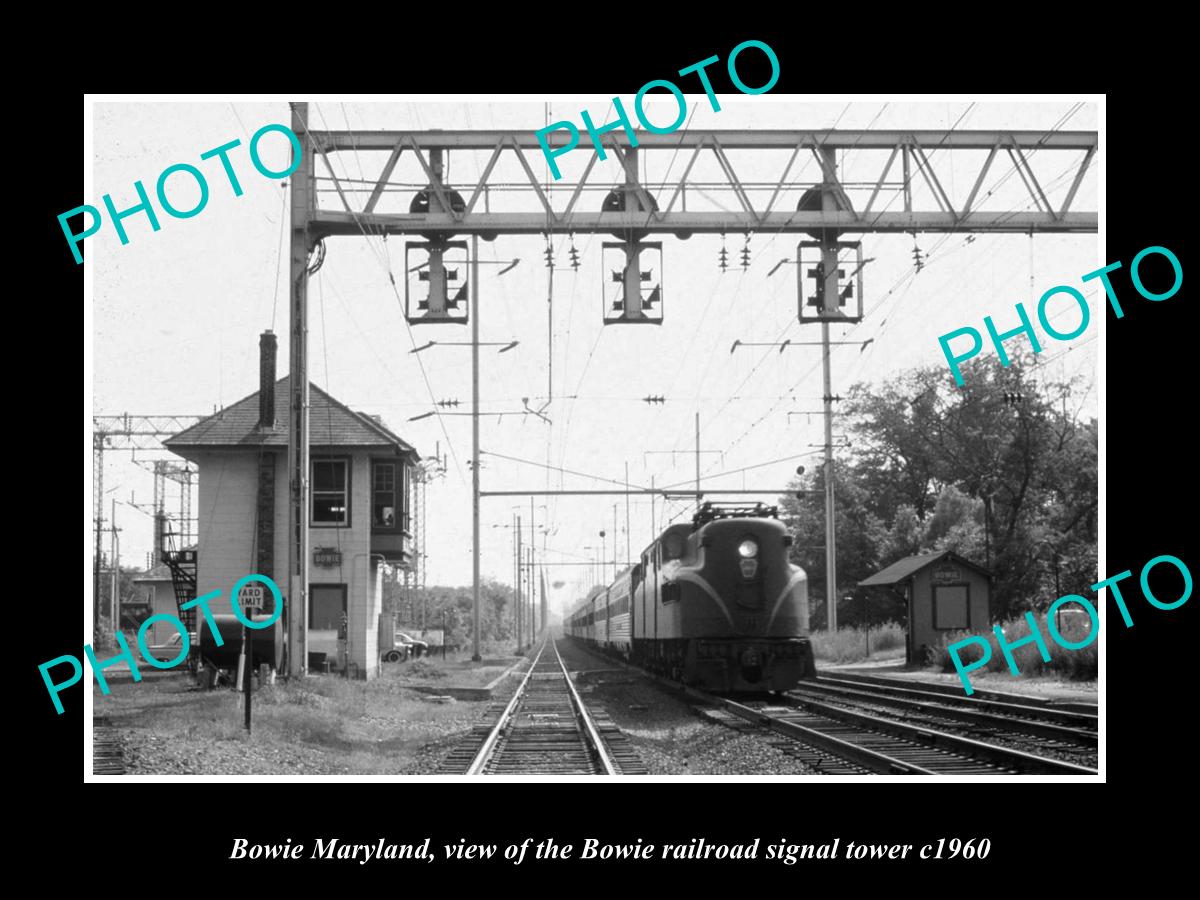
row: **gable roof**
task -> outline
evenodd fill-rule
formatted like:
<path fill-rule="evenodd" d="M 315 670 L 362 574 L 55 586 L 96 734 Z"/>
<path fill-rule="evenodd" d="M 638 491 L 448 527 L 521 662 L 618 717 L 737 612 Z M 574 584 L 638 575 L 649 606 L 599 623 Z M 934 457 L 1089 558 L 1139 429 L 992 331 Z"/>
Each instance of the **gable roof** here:
<path fill-rule="evenodd" d="M 168 566 L 164 563 L 160 563 L 147 571 L 140 574 L 133 579 L 134 584 L 150 582 L 172 582 L 172 577 L 171 572 Z"/>
<path fill-rule="evenodd" d="M 858 586 L 879 586 L 888 587 L 905 581 L 924 569 L 945 558 L 970 568 L 990 579 L 990 572 L 949 550 L 945 550 L 935 553 L 905 557 L 890 565 L 874 575 L 858 582 Z"/>
<path fill-rule="evenodd" d="M 163 581 L 170 582 L 173 580 L 170 568 L 165 562 L 161 562 L 148 570 L 137 575 L 133 580 L 134 584 L 150 582 L 159 582 Z M 198 544 L 193 543 L 183 548 L 186 551 L 198 551 Z"/>
<path fill-rule="evenodd" d="M 274 384 L 276 420 L 274 429 L 259 429 L 259 391 L 255 392 L 165 440 L 163 445 L 174 452 L 203 447 L 287 447 L 290 426 L 289 376 L 284 376 Z M 397 450 L 414 462 L 419 460 L 418 452 L 383 424 L 381 419 L 351 410 L 310 381 L 309 443 L 313 447 L 384 447 Z"/>

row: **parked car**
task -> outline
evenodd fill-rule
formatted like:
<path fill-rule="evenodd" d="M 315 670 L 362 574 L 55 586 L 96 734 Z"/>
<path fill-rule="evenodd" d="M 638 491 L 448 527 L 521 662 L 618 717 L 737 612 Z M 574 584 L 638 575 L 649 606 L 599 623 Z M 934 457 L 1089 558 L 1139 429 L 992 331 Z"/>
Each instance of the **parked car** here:
<path fill-rule="evenodd" d="M 164 644 L 150 645 L 146 648 L 148 652 L 161 662 L 168 662 L 179 655 L 181 648 L 182 636 L 180 632 L 174 631 Z M 189 632 L 189 647 L 196 647 L 196 636 L 195 632 Z"/>
<path fill-rule="evenodd" d="M 427 654 L 429 646 L 427 642 L 413 637 L 406 633 L 397 631 L 393 635 L 393 648 L 381 650 L 381 657 L 384 662 L 399 662 L 411 658 L 415 658 Z"/>
<path fill-rule="evenodd" d="M 409 655 L 409 646 L 400 642 L 397 638 L 395 647 L 381 652 L 382 661 L 392 663 L 399 662 L 407 659 Z"/>
<path fill-rule="evenodd" d="M 409 656 L 416 658 L 426 654 L 429 647 L 428 643 L 422 640 L 412 637 L 406 633 L 400 632 L 395 632 L 395 637 L 397 646 L 403 645 L 407 647 Z"/>

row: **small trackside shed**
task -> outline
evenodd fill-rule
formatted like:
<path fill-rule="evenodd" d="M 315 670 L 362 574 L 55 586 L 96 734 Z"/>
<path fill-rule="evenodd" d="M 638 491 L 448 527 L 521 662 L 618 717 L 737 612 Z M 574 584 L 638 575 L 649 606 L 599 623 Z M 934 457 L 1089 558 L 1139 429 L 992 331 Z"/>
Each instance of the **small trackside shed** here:
<path fill-rule="evenodd" d="M 905 600 L 908 616 L 906 659 L 909 664 L 925 663 L 930 653 L 939 646 L 943 633 L 956 630 L 985 631 L 990 624 L 990 571 L 950 551 L 946 551 L 903 558 L 870 577 L 859 582 L 859 586 L 893 591 Z"/>

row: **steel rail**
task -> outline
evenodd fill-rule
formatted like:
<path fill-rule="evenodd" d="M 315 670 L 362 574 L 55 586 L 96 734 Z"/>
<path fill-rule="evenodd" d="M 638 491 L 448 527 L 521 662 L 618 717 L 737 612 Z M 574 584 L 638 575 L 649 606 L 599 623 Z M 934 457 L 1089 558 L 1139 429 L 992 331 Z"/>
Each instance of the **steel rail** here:
<path fill-rule="evenodd" d="M 528 670 L 517 689 L 468 767 L 466 775 L 479 775 L 489 759 L 497 741 L 504 727 L 514 713 L 522 698 L 530 678 L 545 647 L 544 642 L 537 654 L 532 660 Z"/>
<path fill-rule="evenodd" d="M 950 752 L 964 754 L 993 763 L 1010 767 L 1029 774 L 1052 774 L 1097 775 L 1096 769 L 1045 757 L 923 727 L 915 726 L 863 713 L 850 711 L 812 700 L 791 698 L 796 703 L 820 715 Z"/>
<path fill-rule="evenodd" d="M 493 759 L 500 739 L 527 697 L 527 688 L 546 648 L 547 644 L 551 642 L 559 672 L 565 683 L 574 719 L 581 735 L 588 746 L 589 754 L 601 771 L 596 774 L 613 775 L 620 774 L 606 750 L 605 745 L 593 718 L 576 690 L 556 645 L 547 639 L 540 646 L 521 682 L 470 763 L 465 774 L 471 776 L 484 774 L 484 770 Z"/>
<path fill-rule="evenodd" d="M 708 703 L 722 707 L 740 718 L 809 744 L 819 749 L 879 774 L 937 775 L 935 771 L 909 763 L 805 726 L 783 720 L 730 699 L 710 694 L 688 686 L 683 686 L 684 693 Z M 677 687 L 678 683 L 666 682 Z"/>
<path fill-rule="evenodd" d="M 846 687 L 817 681 L 810 683 L 803 682 L 788 692 L 789 696 L 819 694 L 834 700 L 843 699 L 847 702 L 873 703 L 900 709 L 927 713 L 931 715 L 983 726 L 990 726 L 1013 732 L 1056 739 L 1087 742 L 1094 745 L 1097 739 L 1096 731 L 966 708 L 954 704 L 953 699 L 932 694 L 930 700 L 911 699 L 891 693 L 885 688 L 871 690 L 865 685 Z"/>
<path fill-rule="evenodd" d="M 581 725 L 586 737 L 593 749 L 593 754 L 600 765 L 605 775 L 615 775 L 619 774 L 606 751 L 602 739 L 591 715 L 582 701 L 574 686 L 566 667 L 557 648 L 557 642 L 551 641 L 557 661 L 562 671 L 576 715 L 577 720 Z"/>
<path fill-rule="evenodd" d="M 1097 770 L 926 728 L 913 726 L 860 713 L 853 713 L 813 701 L 803 701 L 793 697 L 794 709 L 805 706 L 826 719 L 858 726 L 877 735 L 890 735 L 922 748 L 957 756 L 963 762 L 1035 774 L 1098 775 Z M 917 774 L 940 775 L 944 773 L 896 758 L 809 727 L 781 719 L 768 713 L 672 680 L 625 661 L 613 659 L 617 665 L 637 672 L 663 686 L 727 711 L 741 718 L 802 742 L 878 774 Z M 986 774 L 1008 774 L 1004 770 Z M 593 648 L 587 647 L 588 652 L 597 653 Z"/>
<path fill-rule="evenodd" d="M 835 675 L 818 674 L 818 682 L 835 682 L 849 685 L 885 687 L 899 695 L 935 697 L 944 702 L 1015 714 L 1036 715 L 1062 724 L 1077 725 L 1095 730 L 1098 720 L 1094 705 L 1072 702 L 1056 702 L 1023 695 L 1002 692 L 978 690 L 968 697 L 959 689 L 948 685 L 911 681 L 852 673 L 839 673 Z"/>

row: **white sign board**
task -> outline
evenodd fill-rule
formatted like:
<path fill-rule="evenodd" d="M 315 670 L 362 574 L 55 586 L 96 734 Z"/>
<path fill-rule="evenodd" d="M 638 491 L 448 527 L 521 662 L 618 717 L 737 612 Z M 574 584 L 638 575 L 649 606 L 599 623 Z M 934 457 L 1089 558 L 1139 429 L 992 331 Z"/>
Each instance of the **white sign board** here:
<path fill-rule="evenodd" d="M 241 607 L 247 615 L 261 612 L 265 605 L 265 598 L 267 589 L 266 585 L 260 582 L 250 582 L 240 587 L 238 600 Z"/>

